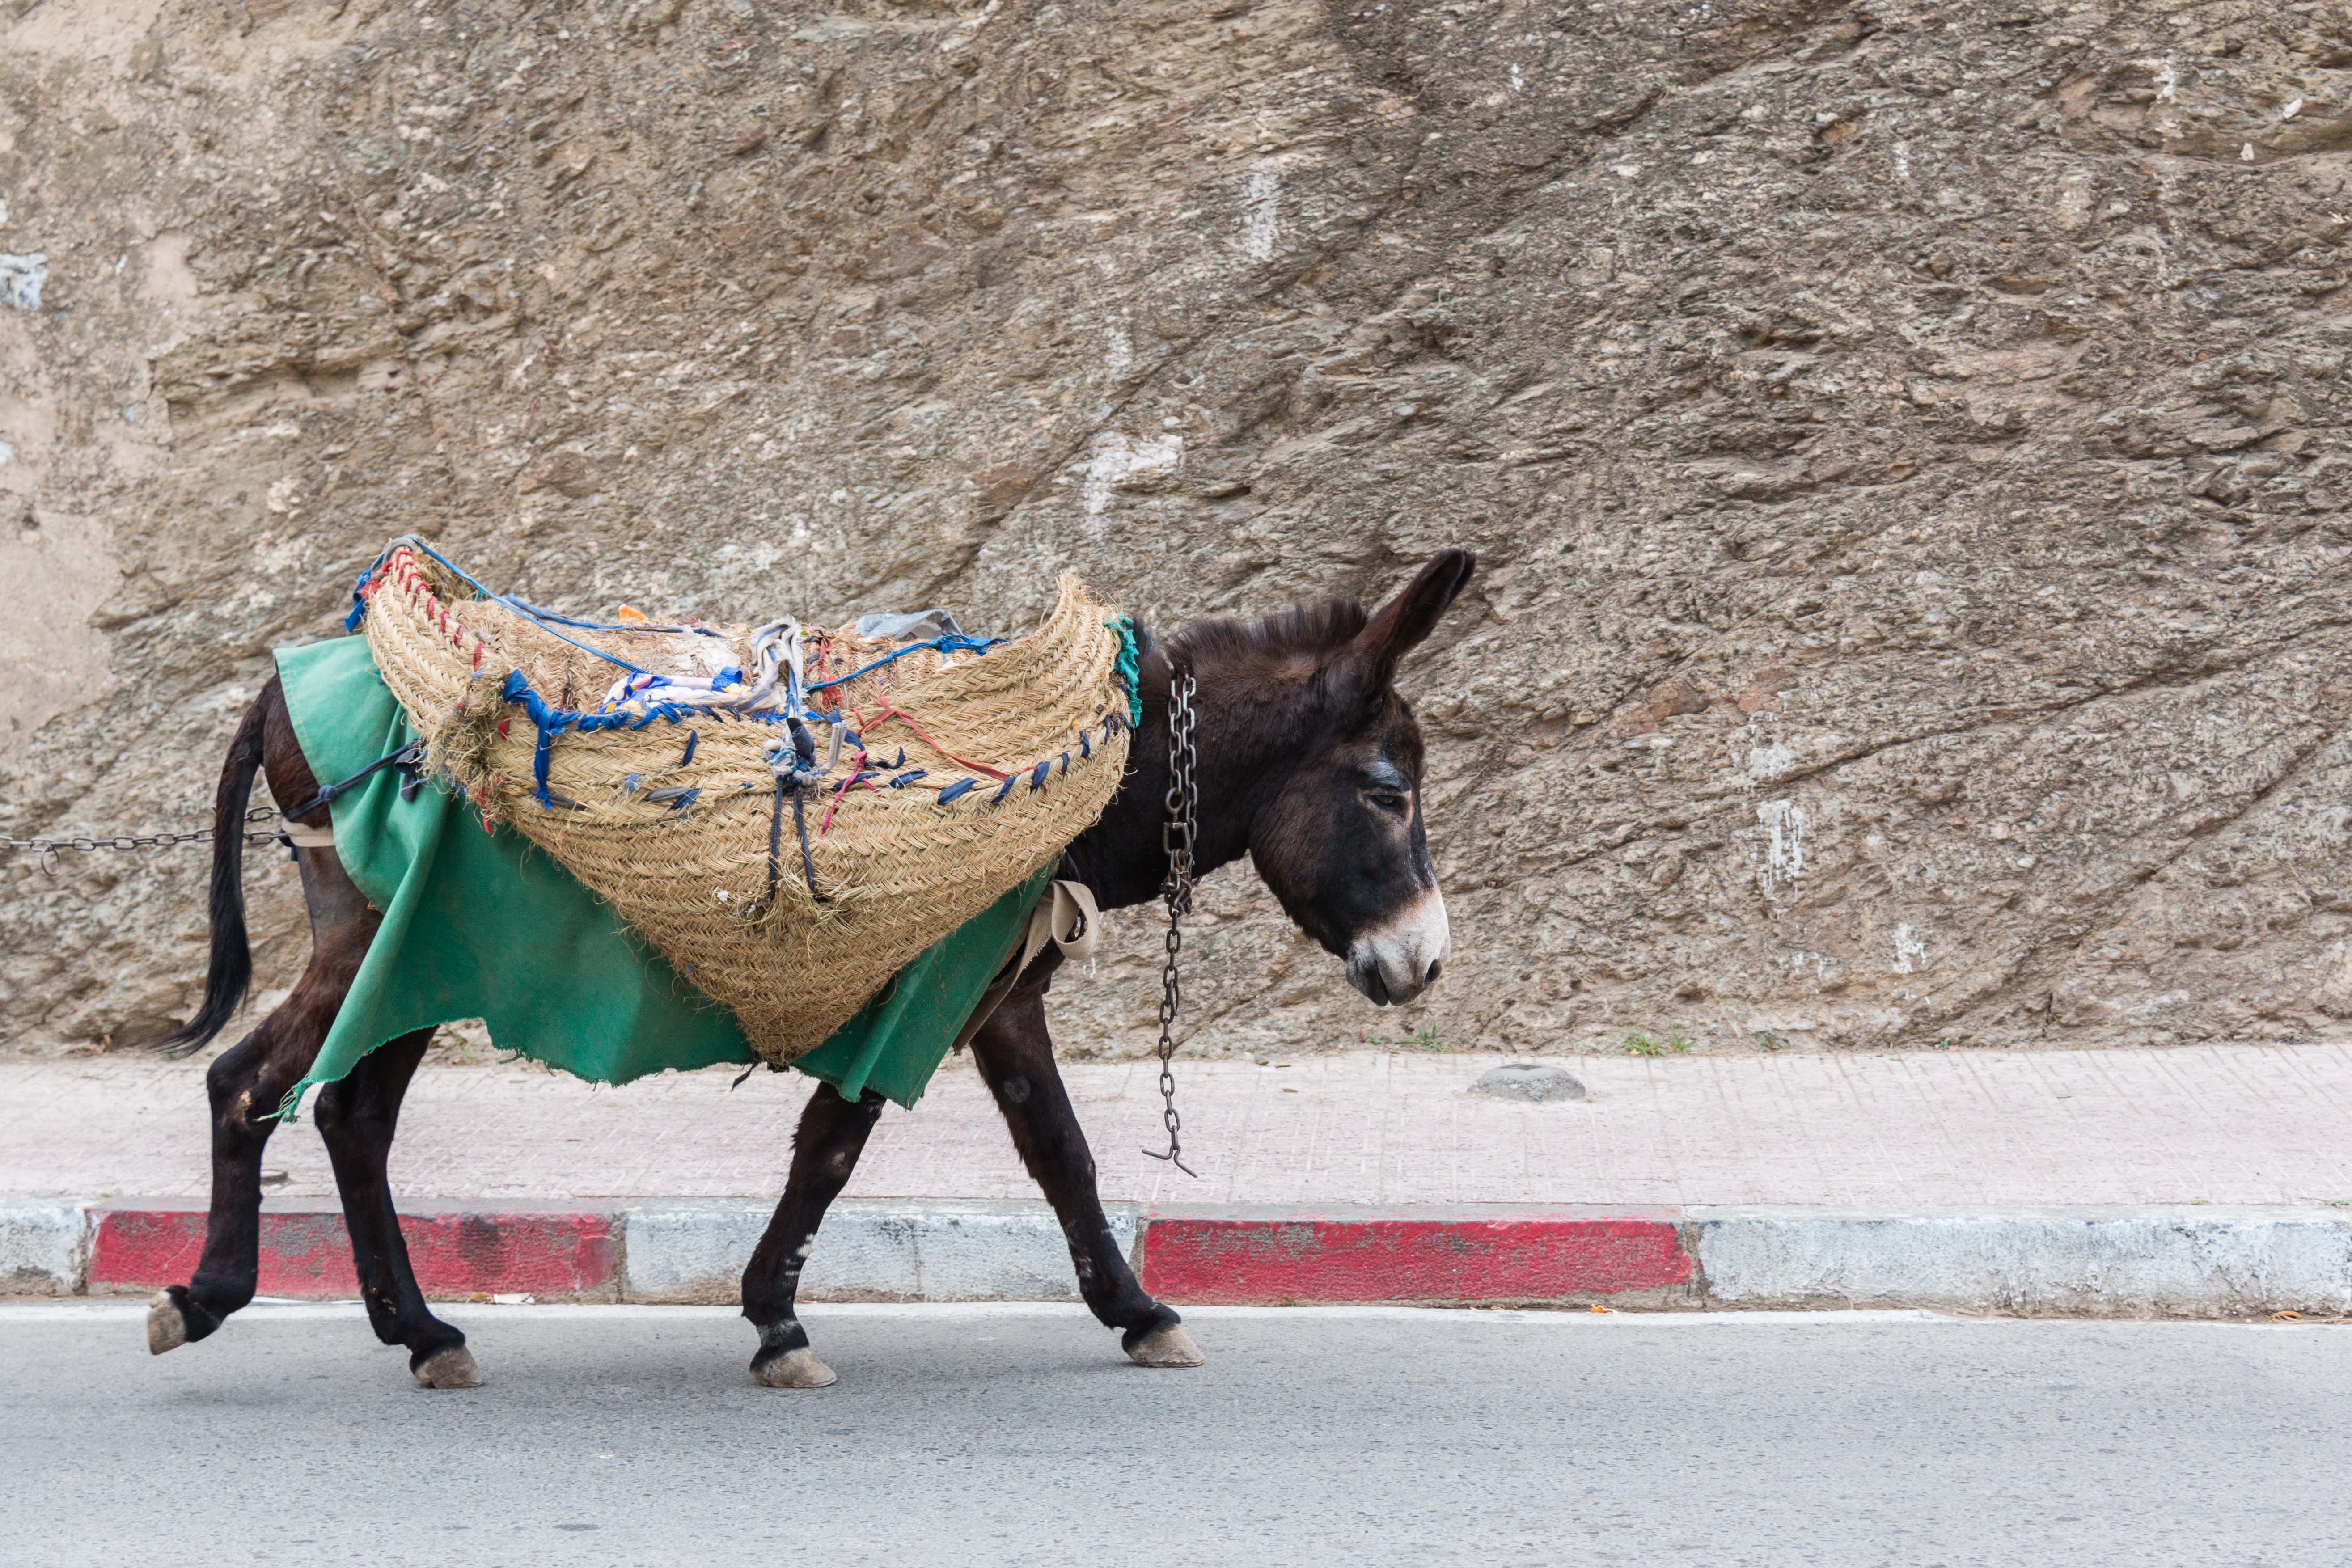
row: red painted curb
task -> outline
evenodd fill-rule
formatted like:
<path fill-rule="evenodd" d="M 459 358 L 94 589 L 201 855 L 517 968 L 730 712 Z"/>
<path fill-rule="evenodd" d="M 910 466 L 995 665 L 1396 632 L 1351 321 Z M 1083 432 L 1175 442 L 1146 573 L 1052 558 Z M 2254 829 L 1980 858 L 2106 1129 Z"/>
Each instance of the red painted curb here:
<path fill-rule="evenodd" d="M 465 1210 L 401 1214 L 402 1231 L 419 1285 L 428 1296 L 445 1297 L 482 1292 L 577 1295 L 609 1291 L 615 1284 L 617 1259 L 612 1215 L 597 1211 Z M 94 1292 L 149 1289 L 189 1279 L 201 1251 L 206 1215 L 201 1209 L 94 1208 L 88 1286 Z M 347 1233 L 340 1212 L 265 1212 L 260 1219 L 258 1293 L 271 1296 L 344 1298 L 359 1294 Z"/>
<path fill-rule="evenodd" d="M 1154 1215 L 1143 1228 L 1141 1282 L 1152 1295 L 1201 1304 L 1356 1303 L 1391 1301 L 1457 1302 L 1577 1300 L 1685 1285 L 1696 1273 L 1672 1211 L 1444 1217 Z"/>

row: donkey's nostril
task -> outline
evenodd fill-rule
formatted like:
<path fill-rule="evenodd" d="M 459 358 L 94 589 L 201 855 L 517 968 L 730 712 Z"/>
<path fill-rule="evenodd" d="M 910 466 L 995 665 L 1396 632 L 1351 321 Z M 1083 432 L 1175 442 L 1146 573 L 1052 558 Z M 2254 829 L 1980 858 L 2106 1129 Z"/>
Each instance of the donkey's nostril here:
<path fill-rule="evenodd" d="M 1424 985 L 1434 984 L 1440 977 L 1443 968 L 1442 960 L 1431 960 L 1423 982 Z"/>

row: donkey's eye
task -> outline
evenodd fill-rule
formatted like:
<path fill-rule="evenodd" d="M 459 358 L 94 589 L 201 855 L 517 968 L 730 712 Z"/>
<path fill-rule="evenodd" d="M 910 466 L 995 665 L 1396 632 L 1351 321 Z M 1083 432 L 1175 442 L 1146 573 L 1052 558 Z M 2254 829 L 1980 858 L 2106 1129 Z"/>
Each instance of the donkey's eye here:
<path fill-rule="evenodd" d="M 1388 791 L 1376 791 L 1369 794 L 1367 798 L 1375 808 L 1401 816 L 1408 815 L 1410 810 L 1410 800 L 1404 794 Z"/>

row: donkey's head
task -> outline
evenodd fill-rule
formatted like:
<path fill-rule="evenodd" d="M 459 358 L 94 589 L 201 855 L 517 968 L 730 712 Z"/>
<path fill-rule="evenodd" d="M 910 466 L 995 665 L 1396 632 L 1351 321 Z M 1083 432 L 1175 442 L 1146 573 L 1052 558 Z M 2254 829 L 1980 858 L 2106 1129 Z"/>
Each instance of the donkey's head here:
<path fill-rule="evenodd" d="M 1253 626 L 1223 623 L 1192 629 L 1180 639 L 1179 658 L 1191 656 L 1206 687 L 1215 666 L 1214 713 L 1202 712 L 1202 764 L 1205 773 L 1218 769 L 1220 755 L 1255 769 L 1255 780 L 1223 780 L 1249 800 L 1245 844 L 1257 870 L 1298 927 L 1347 963 L 1349 982 L 1379 1005 L 1412 1000 L 1438 979 L 1450 948 L 1448 921 L 1423 832 L 1422 731 L 1392 680 L 1401 658 L 1425 638 L 1468 581 L 1475 563 L 1469 552 L 1449 549 L 1431 560 L 1397 598 L 1368 616 L 1353 599 L 1297 610 Z"/>

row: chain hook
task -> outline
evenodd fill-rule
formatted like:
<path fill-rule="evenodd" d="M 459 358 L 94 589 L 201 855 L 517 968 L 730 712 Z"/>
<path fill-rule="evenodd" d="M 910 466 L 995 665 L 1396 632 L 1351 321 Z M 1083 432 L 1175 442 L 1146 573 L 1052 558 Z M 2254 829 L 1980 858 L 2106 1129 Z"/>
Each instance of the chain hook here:
<path fill-rule="evenodd" d="M 1175 1085 L 1171 1067 L 1174 1046 L 1172 1030 L 1181 1005 L 1178 963 L 1182 942 L 1180 918 L 1191 911 L 1197 824 L 1193 699 L 1197 686 L 1190 669 L 1172 668 L 1170 685 L 1170 779 L 1166 796 L 1162 835 L 1169 869 L 1161 889 L 1168 913 L 1158 1059 L 1168 1149 L 1163 1152 L 1142 1149 L 1148 1156 L 1166 1161 L 1196 1179 L 1198 1174 L 1181 1161 L 1181 1118 L 1175 1105 Z"/>

